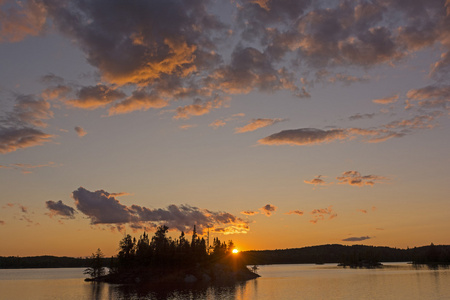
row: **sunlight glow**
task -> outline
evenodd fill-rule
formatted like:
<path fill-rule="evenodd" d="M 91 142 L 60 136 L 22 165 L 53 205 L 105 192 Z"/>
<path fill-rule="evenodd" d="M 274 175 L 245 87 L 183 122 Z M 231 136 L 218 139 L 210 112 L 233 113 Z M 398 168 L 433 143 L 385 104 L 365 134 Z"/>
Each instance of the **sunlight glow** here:
<path fill-rule="evenodd" d="M 234 254 L 236 254 L 240 251 L 237 249 L 233 249 L 232 252 Z"/>

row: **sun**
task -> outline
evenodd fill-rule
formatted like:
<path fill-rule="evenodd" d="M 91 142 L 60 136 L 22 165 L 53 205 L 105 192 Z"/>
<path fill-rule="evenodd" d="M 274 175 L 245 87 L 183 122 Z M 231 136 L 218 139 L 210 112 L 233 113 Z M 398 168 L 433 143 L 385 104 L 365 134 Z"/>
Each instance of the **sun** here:
<path fill-rule="evenodd" d="M 236 254 L 240 251 L 237 249 L 233 249 L 232 252 L 234 254 Z"/>

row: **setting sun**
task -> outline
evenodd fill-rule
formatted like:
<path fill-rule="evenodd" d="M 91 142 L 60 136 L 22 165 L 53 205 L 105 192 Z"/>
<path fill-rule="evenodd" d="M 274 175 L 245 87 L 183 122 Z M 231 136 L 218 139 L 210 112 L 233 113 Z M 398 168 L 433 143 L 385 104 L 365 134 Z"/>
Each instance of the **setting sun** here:
<path fill-rule="evenodd" d="M 234 254 L 236 254 L 240 251 L 237 249 L 233 249 L 232 252 Z"/>

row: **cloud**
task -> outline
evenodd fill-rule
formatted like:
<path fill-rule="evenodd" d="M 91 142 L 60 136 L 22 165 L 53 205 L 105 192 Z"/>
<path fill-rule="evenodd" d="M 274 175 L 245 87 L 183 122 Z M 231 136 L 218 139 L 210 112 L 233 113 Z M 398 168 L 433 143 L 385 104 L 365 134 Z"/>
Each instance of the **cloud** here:
<path fill-rule="evenodd" d="M 127 223 L 132 221 L 132 214 L 130 209 L 121 203 L 106 191 L 102 190 L 91 192 L 81 187 L 72 193 L 77 209 L 91 219 L 92 224 L 98 224 L 119 223 L 117 224 Z"/>
<path fill-rule="evenodd" d="M 299 146 L 324 144 L 339 140 L 344 141 L 349 141 L 358 139 L 368 143 L 377 143 L 386 141 L 390 139 L 403 137 L 418 130 L 425 129 L 430 129 L 435 126 L 434 122 L 444 114 L 439 111 L 433 111 L 426 114 L 417 115 L 410 119 L 404 120 L 393 121 L 387 124 L 372 128 L 365 129 L 363 128 L 339 128 L 324 130 L 313 128 L 302 128 L 298 129 L 284 130 L 266 137 L 258 141 L 259 144 L 268 145 L 294 145 Z M 357 115 L 352 118 L 354 119 L 372 116 L 369 114 L 367 115 Z"/>
<path fill-rule="evenodd" d="M 342 240 L 342 241 L 355 242 L 367 240 L 372 238 L 368 236 L 362 236 L 360 237 L 351 237 L 343 239 Z"/>
<path fill-rule="evenodd" d="M 318 221 L 328 219 L 330 220 L 335 218 L 336 216 L 337 218 L 337 213 L 334 212 L 331 205 L 327 208 L 315 209 L 310 212 L 311 216 L 312 214 L 312 218 L 310 221 L 311 223 L 316 224 Z"/>
<path fill-rule="evenodd" d="M 65 204 L 60 200 L 56 202 L 51 200 L 48 201 L 46 201 L 46 208 L 50 210 L 50 214 L 49 214 L 51 217 L 56 215 L 69 218 L 72 219 L 76 216 L 74 216 L 75 212 L 75 209 Z"/>
<path fill-rule="evenodd" d="M 179 128 L 183 130 L 188 130 L 188 129 L 197 127 L 197 125 L 195 124 L 186 124 L 184 125 L 180 125 Z"/>
<path fill-rule="evenodd" d="M 88 86 L 80 88 L 77 92 L 77 98 L 66 101 L 67 104 L 78 108 L 88 109 L 90 110 L 105 106 L 126 96 L 124 93 L 109 86 L 101 84 L 94 86 Z"/>
<path fill-rule="evenodd" d="M 299 210 L 293 210 L 288 212 L 285 214 L 292 215 L 290 214 L 295 214 L 301 216 L 305 213 L 304 212 Z"/>
<path fill-rule="evenodd" d="M 20 204 L 17 204 L 20 209 L 23 213 L 28 213 L 28 208 Z"/>
<path fill-rule="evenodd" d="M 109 1 L 101 1 L 85 3 L 62 1 L 45 1 L 46 7 L 56 27 L 79 44 L 87 57 L 88 62 L 99 70 L 103 79 L 111 83 L 122 85 L 130 84 L 145 85 L 154 83 L 163 77 L 175 76 L 181 78 L 186 77 L 197 71 L 201 71 L 211 63 L 215 63 L 210 52 L 215 49 L 212 35 L 223 31 L 224 27 L 220 20 L 208 12 L 206 5 L 208 1 L 185 2 L 181 1 L 154 1 L 129 3 L 124 10 L 123 2 L 117 0 Z M 128 20 L 125 22 L 117 22 L 111 20 Z M 108 6 L 108 10 L 103 9 Z"/>
<path fill-rule="evenodd" d="M 153 108 L 157 109 L 165 107 L 168 105 L 168 100 L 164 99 L 155 93 L 148 92 L 144 89 L 133 91 L 131 96 L 120 102 L 115 104 L 114 106 L 109 109 L 109 115 L 113 115 L 127 113 L 138 110 L 147 110 Z"/>
<path fill-rule="evenodd" d="M 300 128 L 302 129 L 284 130 L 278 133 L 273 134 L 265 138 L 259 140 L 258 143 L 266 145 L 281 145 L 285 144 L 290 145 L 314 145 L 318 144 L 327 143 L 336 140 L 342 140 L 348 138 L 348 133 L 344 130 L 341 129 L 323 130 L 311 128 Z"/>
<path fill-rule="evenodd" d="M 357 209 L 357 211 L 363 213 L 363 214 L 367 214 L 367 210 L 363 209 Z"/>
<path fill-rule="evenodd" d="M 276 211 L 277 207 L 273 205 L 269 204 L 266 205 L 261 208 L 260 209 L 262 214 L 264 214 L 269 217 Z"/>
<path fill-rule="evenodd" d="M 360 187 L 366 185 L 372 186 L 376 184 L 374 183 L 379 183 L 390 179 L 388 178 L 383 176 L 373 175 L 362 175 L 357 171 L 345 171 L 347 172 L 343 172 L 341 176 L 335 178 L 340 182 L 337 183 L 342 184 L 348 184 L 354 186 L 358 186 Z"/>
<path fill-rule="evenodd" d="M 49 162 L 46 164 L 42 164 L 36 165 L 20 163 L 11 164 L 7 166 L 0 166 L 0 168 L 11 169 L 18 170 L 25 174 L 27 174 L 32 173 L 32 169 L 48 167 L 54 167 L 56 166 L 54 162 Z"/>
<path fill-rule="evenodd" d="M 1 220 L 0 221 L 0 225 L 5 225 L 7 223 L 5 221 Z"/>
<path fill-rule="evenodd" d="M 373 103 L 387 105 L 385 104 L 390 104 L 394 103 L 398 100 L 399 96 L 397 95 L 392 96 L 383 98 L 377 99 L 372 100 Z"/>
<path fill-rule="evenodd" d="M 31 0 L 22 2 L 3 0 L 5 1 L 0 1 L 0 42 L 6 41 L 13 42 L 19 42 L 29 35 L 34 36 L 39 35 L 45 29 L 46 21 L 46 10 L 43 3 L 40 1 Z"/>
<path fill-rule="evenodd" d="M 54 136 L 43 132 L 37 129 L 32 128 L 28 127 L 16 128 L 8 128 L 0 126 L 0 153 L 6 153 L 15 151 L 20 149 L 42 145 L 51 141 Z"/>
<path fill-rule="evenodd" d="M 248 216 L 254 215 L 259 213 L 258 211 L 254 211 L 249 210 L 245 211 L 241 211 L 240 213 L 246 215 L 250 215 Z"/>
<path fill-rule="evenodd" d="M 349 117 L 349 120 L 352 121 L 362 119 L 368 119 L 366 118 L 370 119 L 374 117 L 375 115 L 374 113 L 368 114 L 359 114 L 359 113 L 355 115 Z"/>
<path fill-rule="evenodd" d="M 12 112 L 8 112 L 6 116 L 0 118 L 0 153 L 6 153 L 16 151 L 16 150 L 44 144 L 51 141 L 55 136 L 46 133 L 34 127 L 45 127 L 48 125 L 43 121 L 53 117 L 53 112 L 51 111 L 49 102 L 41 99 L 37 99 L 31 95 L 16 95 L 15 102 Z"/>
<path fill-rule="evenodd" d="M 260 118 L 256 119 L 252 119 L 247 125 L 235 129 L 235 133 L 242 133 L 254 131 L 258 129 L 273 125 L 277 123 L 285 121 L 287 119 L 273 119 L 263 118 Z"/>
<path fill-rule="evenodd" d="M 32 95 L 17 95 L 15 99 L 15 104 L 12 112 L 8 114 L 8 117 L 1 122 L 16 126 L 21 125 L 23 126 L 28 125 L 45 128 L 47 125 L 43 120 L 51 119 L 53 117 L 53 113 L 51 110 L 51 106 L 49 102 L 45 100 L 41 99 L 36 99 L 36 97 Z"/>
<path fill-rule="evenodd" d="M 209 126 L 214 128 L 215 129 L 219 129 L 217 128 L 222 127 L 226 125 L 226 122 L 222 120 L 218 119 L 219 120 L 216 120 L 208 125 Z"/>
<path fill-rule="evenodd" d="M 449 111 L 450 93 L 450 86 L 446 85 L 440 85 L 442 86 L 434 85 L 430 85 L 422 88 L 409 90 L 407 94 L 408 99 L 413 101 L 417 101 L 421 108 L 443 108 Z"/>
<path fill-rule="evenodd" d="M 87 133 L 82 127 L 76 126 L 74 129 L 79 137 L 82 137 L 86 135 Z"/>
<path fill-rule="evenodd" d="M 321 185 L 327 185 L 326 181 L 321 178 L 321 177 L 325 177 L 321 175 L 319 175 L 314 178 L 315 179 L 309 180 L 304 180 L 304 183 L 309 184 L 316 185 L 314 186 Z"/>
<path fill-rule="evenodd" d="M 116 199 L 114 195 L 102 190 L 91 192 L 81 187 L 72 193 L 78 210 L 90 218 L 92 224 L 107 224 L 122 225 L 126 224 L 131 225 L 137 228 L 141 226 L 153 227 L 162 224 L 181 231 L 188 232 L 196 225 L 198 233 L 202 234 L 206 228 L 210 228 L 214 232 L 219 232 L 227 234 L 238 233 L 246 233 L 249 229 L 248 222 L 229 213 L 225 212 L 216 212 L 187 205 L 170 205 L 165 209 L 152 209 L 136 205 L 127 206 L 122 204 Z"/>

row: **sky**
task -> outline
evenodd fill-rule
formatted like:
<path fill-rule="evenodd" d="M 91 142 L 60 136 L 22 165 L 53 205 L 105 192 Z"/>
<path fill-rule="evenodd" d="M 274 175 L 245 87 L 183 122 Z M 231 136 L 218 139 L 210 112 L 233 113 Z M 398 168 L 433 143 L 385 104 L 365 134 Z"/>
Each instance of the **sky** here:
<path fill-rule="evenodd" d="M 145 231 L 151 233 L 160 225 L 169 225 L 171 238 L 177 238 L 181 231 L 191 235 L 194 226 L 201 236 L 233 241 L 240 250 L 283 249 L 325 244 L 362 244 L 404 248 L 431 244 L 450 244 L 450 172 L 450 106 L 450 0 L 428 0 L 317 1 L 307 0 L 129 0 L 0 0 L 0 256 L 56 255 L 61 256 L 88 256 L 99 247 L 108 257 L 117 253 L 118 243 L 126 233 L 138 237 Z"/>

